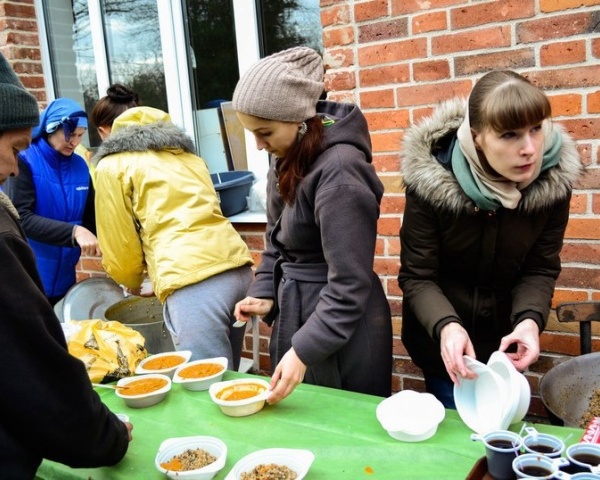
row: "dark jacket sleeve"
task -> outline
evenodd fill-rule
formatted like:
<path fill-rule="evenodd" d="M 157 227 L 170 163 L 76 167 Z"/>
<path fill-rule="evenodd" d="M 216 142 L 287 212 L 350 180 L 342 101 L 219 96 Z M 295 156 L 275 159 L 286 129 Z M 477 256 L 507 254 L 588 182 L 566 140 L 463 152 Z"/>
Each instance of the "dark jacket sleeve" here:
<path fill-rule="evenodd" d="M 440 234 L 437 225 L 436 215 L 432 210 L 423 206 L 415 195 L 407 191 L 405 208 L 400 236 L 401 244 L 401 266 L 398 280 L 403 293 L 404 301 L 408 302 L 417 318 L 432 338 L 437 338 L 436 325 L 443 320 L 459 321 L 456 310 L 443 292 L 438 283 L 439 271 Z"/>
<path fill-rule="evenodd" d="M 95 189 L 91 178 L 90 176 L 89 183 L 89 188 L 84 211 L 83 213 L 82 226 L 87 229 L 95 235 L 97 235 L 96 227 L 95 204 Z"/>
<path fill-rule="evenodd" d="M 571 193 L 565 199 L 554 206 L 543 230 L 529 252 L 521 269 L 520 279 L 513 291 L 513 300 L 511 322 L 515 325 L 526 318 L 532 318 L 537 322 L 541 332 L 545 328 L 549 314 L 556 281 L 561 271 L 561 265 L 560 254 L 569 217 Z"/>
<path fill-rule="evenodd" d="M 92 467 L 116 464 L 124 456 L 128 447 L 127 431 L 124 424 L 108 410 L 92 387 L 83 363 L 69 354 L 60 324 L 43 293 L 35 265 L 35 257 L 24 239 L 12 232 L 0 228 L 0 257 L 2 261 L 0 277 L 3 293 L 0 297 L 0 355 L 4 372 L 11 372 L 0 377 L 0 444 L 12 446 L 8 450 L 17 451 L 31 463 L 45 458 L 76 467 Z M 9 461 L 0 450 L 0 471 L 7 471 Z"/>
<path fill-rule="evenodd" d="M 20 217 L 23 228 L 28 238 L 53 245 L 60 246 L 73 246 L 72 241 L 72 236 L 74 225 L 69 223 L 50 219 L 36 214 L 35 210 L 37 199 L 31 171 L 27 164 L 19 158 L 19 175 L 11 179 L 9 188 L 7 188 L 7 193 L 16 207 Z"/>

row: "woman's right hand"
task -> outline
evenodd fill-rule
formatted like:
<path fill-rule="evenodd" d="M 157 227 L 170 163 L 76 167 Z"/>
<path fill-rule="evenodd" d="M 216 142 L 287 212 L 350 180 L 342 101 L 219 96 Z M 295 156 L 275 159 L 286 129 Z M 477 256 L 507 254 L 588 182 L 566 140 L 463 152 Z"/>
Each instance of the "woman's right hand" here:
<path fill-rule="evenodd" d="M 450 322 L 442 328 L 440 333 L 441 355 L 443 361 L 447 372 L 453 383 L 459 384 L 459 376 L 463 378 L 472 379 L 476 378 L 476 374 L 467 368 L 464 362 L 463 355 L 466 355 L 475 358 L 475 353 L 473 345 L 465 329 L 457 322 Z"/>
<path fill-rule="evenodd" d="M 73 235 L 75 240 L 81 249 L 82 256 L 101 256 L 101 252 L 97 238 L 94 234 L 84 227 L 79 225 L 74 227 Z"/>
<path fill-rule="evenodd" d="M 271 310 L 274 303 L 273 299 L 266 299 L 250 297 L 247 297 L 235 304 L 234 313 L 236 320 L 246 322 L 250 320 L 252 316 L 257 315 L 262 317 L 268 314 Z"/>

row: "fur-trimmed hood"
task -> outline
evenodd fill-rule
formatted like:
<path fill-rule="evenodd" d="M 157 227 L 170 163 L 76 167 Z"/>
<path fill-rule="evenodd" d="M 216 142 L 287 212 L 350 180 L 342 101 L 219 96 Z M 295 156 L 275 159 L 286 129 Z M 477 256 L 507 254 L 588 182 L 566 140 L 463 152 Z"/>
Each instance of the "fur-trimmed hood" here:
<path fill-rule="evenodd" d="M 105 156 L 123 152 L 138 152 L 150 150 L 154 151 L 171 150 L 180 150 L 187 153 L 195 154 L 195 148 L 192 139 L 180 128 L 172 123 L 168 114 L 159 110 L 149 107 L 137 107 L 127 110 L 115 120 L 111 134 L 101 145 L 94 157 L 93 163 L 97 164 Z"/>
<path fill-rule="evenodd" d="M 441 165 L 432 152 L 435 145 L 442 139 L 454 134 L 461 124 L 466 113 L 466 100 L 454 99 L 441 104 L 432 115 L 410 129 L 406 135 L 402 151 L 402 169 L 404 185 L 410 191 L 437 210 L 446 210 L 457 215 L 465 211 L 473 211 L 476 207 L 473 201 L 467 197 L 452 172 Z M 522 198 L 517 209 L 523 212 L 528 213 L 548 208 L 566 197 L 583 171 L 583 167 L 575 143 L 559 124 L 554 123 L 554 128 L 558 129 L 562 136 L 562 145 L 559 164 L 542 173 L 532 184 L 522 191 Z"/>

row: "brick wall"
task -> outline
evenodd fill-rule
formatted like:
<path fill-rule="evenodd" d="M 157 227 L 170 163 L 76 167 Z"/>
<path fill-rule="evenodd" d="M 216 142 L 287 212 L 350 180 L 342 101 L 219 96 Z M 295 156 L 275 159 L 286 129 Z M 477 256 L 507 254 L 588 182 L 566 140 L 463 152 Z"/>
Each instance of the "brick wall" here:
<path fill-rule="evenodd" d="M 394 333 L 394 389 L 423 389 L 421 372 L 410 361 L 400 339 L 402 294 L 396 280 L 399 264 L 399 230 L 401 225 L 404 199 L 401 183 L 399 153 L 405 128 L 431 112 L 438 102 L 459 95 L 467 95 L 476 79 L 491 69 L 506 68 L 518 71 L 546 90 L 551 99 L 556 120 L 566 126 L 577 142 L 588 171 L 574 191 L 569 225 L 562 255 L 563 271 L 558 281 L 554 303 L 582 300 L 600 300 L 600 188 L 600 55 L 600 0 L 434 0 L 426 2 L 419 0 L 320 0 L 326 61 L 328 69 L 326 80 L 330 99 L 356 102 L 364 109 L 370 126 L 377 169 L 386 189 L 379 225 L 375 267 L 385 287 L 393 313 Z M 11 60 L 24 82 L 43 102 L 45 97 L 32 1 L 0 1 L 0 48 Z M 529 414 L 545 416 L 538 394 L 538 383 L 543 373 L 564 356 L 579 354 L 577 325 L 559 324 L 552 314 L 547 332 L 542 335 L 542 356 L 527 374 L 534 395 Z M 264 225 L 240 225 L 236 225 L 258 262 L 264 243 Z M 103 274 L 98 259 L 83 258 L 79 270 L 79 278 Z M 261 324 L 261 368 L 269 368 L 268 348 L 269 329 Z M 594 330 L 594 351 L 600 350 L 599 330 Z M 249 356 L 252 346 L 248 337 L 246 348 Z"/>

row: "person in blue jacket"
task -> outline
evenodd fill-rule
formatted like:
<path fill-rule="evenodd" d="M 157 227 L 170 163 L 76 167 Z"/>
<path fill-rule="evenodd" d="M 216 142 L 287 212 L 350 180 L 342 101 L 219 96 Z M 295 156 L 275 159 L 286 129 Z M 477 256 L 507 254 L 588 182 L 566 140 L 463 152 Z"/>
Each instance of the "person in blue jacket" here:
<path fill-rule="evenodd" d="M 94 191 L 88 167 L 84 159 L 74 152 L 88 127 L 86 112 L 74 101 L 67 98 L 58 98 L 49 104 L 40 117 L 40 124 L 33 130 L 31 146 L 19 154 L 19 175 L 8 182 L 6 191 L 16 207 L 29 243 L 34 251 L 47 298 L 54 306 L 76 282 L 76 266 L 81 254 L 99 257 L 100 251 L 95 231 Z"/>

